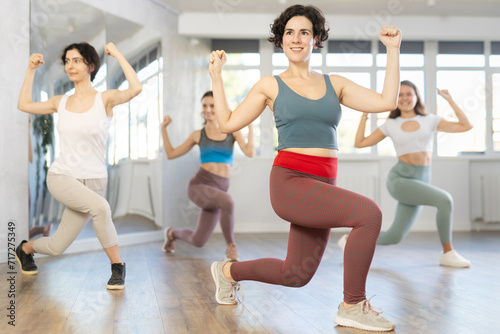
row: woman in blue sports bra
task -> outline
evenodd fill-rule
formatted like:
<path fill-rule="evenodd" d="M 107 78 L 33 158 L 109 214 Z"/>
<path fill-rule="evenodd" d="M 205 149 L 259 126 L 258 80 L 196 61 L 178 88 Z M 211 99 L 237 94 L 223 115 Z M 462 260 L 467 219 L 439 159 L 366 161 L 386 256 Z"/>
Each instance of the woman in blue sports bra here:
<path fill-rule="evenodd" d="M 424 205 L 437 207 L 436 221 L 438 232 L 443 249 L 439 262 L 442 266 L 465 268 L 470 267 L 470 262 L 455 251 L 452 242 L 453 198 L 449 193 L 430 184 L 431 174 L 431 165 L 434 135 L 438 131 L 453 133 L 465 132 L 471 129 L 472 125 L 468 118 L 461 108 L 456 104 L 447 90 L 438 90 L 438 94 L 447 100 L 458 118 L 457 122 L 448 121 L 434 114 L 428 114 L 416 86 L 411 81 L 402 81 L 399 95 L 398 107 L 391 112 L 386 122 L 369 135 L 365 137 L 367 114 L 363 114 L 355 137 L 355 146 L 359 148 L 375 145 L 387 137 L 391 138 L 395 147 L 399 161 L 390 171 L 387 180 L 387 187 L 390 193 L 398 202 L 395 218 L 389 230 L 381 232 L 377 244 L 382 245 L 398 244 L 409 232 Z M 340 239 L 338 243 L 342 249 L 345 244 L 347 234 Z"/>
<path fill-rule="evenodd" d="M 172 253 L 175 249 L 175 240 L 179 239 L 197 247 L 202 247 L 208 240 L 212 234 L 219 220 L 226 243 L 226 260 L 231 261 L 238 261 L 237 249 L 234 238 L 233 198 L 227 193 L 231 168 L 233 164 L 233 148 L 235 140 L 246 156 L 253 157 L 255 153 L 253 141 L 253 129 L 251 124 L 248 125 L 248 138 L 246 142 L 243 135 L 239 130 L 228 134 L 221 133 L 214 111 L 214 100 L 212 91 L 207 91 L 202 98 L 202 113 L 205 120 L 205 126 L 200 130 L 194 131 L 182 144 L 175 148 L 171 144 L 166 127 L 172 122 L 170 116 L 165 116 L 162 125 L 162 133 L 164 146 L 168 159 L 174 159 L 187 153 L 197 144 L 200 148 L 200 168 L 195 176 L 190 181 L 188 187 L 188 195 L 191 201 L 198 205 L 201 209 L 196 230 L 188 229 L 176 229 L 172 227 L 165 229 L 165 241 L 162 248 L 165 253 Z"/>
<path fill-rule="evenodd" d="M 222 132 L 230 133 L 238 130 L 255 120 L 268 107 L 273 111 L 279 138 L 278 152 L 271 171 L 270 180 L 270 194 L 272 207 L 279 216 L 291 224 L 286 260 L 268 258 L 233 263 L 222 260 L 211 265 L 211 271 L 216 287 L 215 297 L 218 304 L 237 305 L 236 292 L 239 287 L 239 281 L 250 280 L 292 287 L 302 287 L 311 280 L 319 265 L 332 228 L 349 226 L 352 230 L 344 255 L 344 299 L 334 320 L 339 325 L 374 331 L 390 331 L 396 326 L 373 309 L 366 297 L 366 280 L 381 225 L 381 213 L 377 204 L 368 198 L 335 186 L 336 178 L 338 150 L 336 130 L 341 114 L 340 104 L 365 112 L 381 112 L 396 108 L 399 86 L 399 49 L 402 35 L 395 26 L 383 26 L 378 37 L 386 47 L 388 54 L 384 89 L 380 94 L 360 86 L 339 75 L 323 75 L 312 70 L 310 60 L 313 49 L 320 48 L 329 37 L 323 13 L 314 6 L 295 5 L 288 8 L 276 18 L 271 27 L 271 36 L 269 40 L 275 47 L 282 48 L 289 62 L 288 69 L 278 76 L 265 76 L 254 85 L 242 103 L 234 110 L 229 110 L 225 99 L 222 69 L 226 61 L 226 53 L 220 50 L 212 52 L 209 61 L 209 72 L 211 76 L 217 117 Z"/>

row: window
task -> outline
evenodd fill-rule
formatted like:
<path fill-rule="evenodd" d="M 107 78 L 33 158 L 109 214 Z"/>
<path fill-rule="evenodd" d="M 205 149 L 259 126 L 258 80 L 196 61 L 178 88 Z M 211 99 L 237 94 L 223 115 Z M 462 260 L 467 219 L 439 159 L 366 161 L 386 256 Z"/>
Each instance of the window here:
<path fill-rule="evenodd" d="M 161 102 L 159 97 L 162 90 L 162 77 L 160 73 L 163 66 L 159 44 L 144 51 L 130 62 L 143 86 L 142 92 L 128 103 L 119 105 L 114 108 L 108 143 L 108 164 L 113 165 L 124 159 L 154 159 L 158 157 L 160 145 L 160 134 L 158 130 L 161 122 L 160 118 Z M 129 84 L 120 68 L 115 73 L 110 75 L 111 86 L 121 90 L 127 89 Z"/>
<path fill-rule="evenodd" d="M 500 73 L 494 73 L 493 76 L 493 83 L 492 96 L 493 100 L 492 121 L 492 128 L 493 136 L 492 134 L 493 144 L 493 150 L 499 152 L 500 150 Z"/>
<path fill-rule="evenodd" d="M 484 42 L 468 42 L 442 41 L 438 43 L 438 55 L 436 59 L 436 65 L 439 67 L 485 67 Z"/>
<path fill-rule="evenodd" d="M 326 59 L 327 66 L 332 67 L 369 67 L 373 65 L 373 58 L 371 50 L 371 41 L 361 40 L 334 40 L 328 42 L 328 53 Z"/>
<path fill-rule="evenodd" d="M 424 67 L 424 43 L 421 41 L 402 41 L 400 49 L 400 65 L 402 68 L 407 67 Z M 379 52 L 377 55 L 377 67 L 385 67 L 387 62 L 387 53 L 385 45 L 380 42 L 378 44 Z"/>
<path fill-rule="evenodd" d="M 436 58 L 437 71 L 436 76 L 436 87 L 440 89 L 448 89 L 454 100 L 468 116 L 473 125 L 473 129 L 464 133 L 452 134 L 439 132 L 437 138 L 437 154 L 441 156 L 454 156 L 470 152 L 484 152 L 486 148 L 486 109 L 485 80 L 486 76 L 485 67 L 484 43 L 479 41 L 469 42 L 442 41 L 438 43 L 438 54 Z M 438 96 L 436 106 L 438 115 L 450 120 L 456 120 L 455 114 L 447 102 Z"/>
<path fill-rule="evenodd" d="M 227 57 L 227 62 L 224 68 L 223 74 L 226 97 L 229 105 L 231 109 L 236 108 L 243 100 L 251 89 L 261 77 L 261 72 L 260 67 L 261 63 L 259 47 L 259 40 L 251 39 L 245 40 L 223 39 L 212 39 L 212 50 L 225 50 Z M 261 133 L 260 118 L 253 122 L 254 143 L 258 155 L 261 145 L 261 141 L 262 137 Z M 235 156 L 242 156 L 244 155 L 238 145 L 235 145 Z M 248 132 L 248 127 L 241 130 L 245 138 Z"/>
<path fill-rule="evenodd" d="M 491 67 L 500 67 L 500 42 L 491 42 L 491 52 L 489 60 L 489 63 Z"/>

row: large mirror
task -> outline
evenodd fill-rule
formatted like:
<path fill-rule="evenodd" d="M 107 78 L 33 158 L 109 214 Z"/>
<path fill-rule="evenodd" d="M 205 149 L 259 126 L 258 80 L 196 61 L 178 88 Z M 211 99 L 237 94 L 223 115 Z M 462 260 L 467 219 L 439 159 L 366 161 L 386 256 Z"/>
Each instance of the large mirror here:
<path fill-rule="evenodd" d="M 31 0 L 31 52 L 44 54 L 45 65 L 37 70 L 33 87 L 33 101 L 42 101 L 59 94 L 72 94 L 73 84 L 66 76 L 60 56 L 65 46 L 77 42 L 87 42 L 94 46 L 101 58 L 101 67 L 92 83 L 99 92 L 108 89 L 124 89 L 128 84 L 117 60 L 105 54 L 104 49 L 107 42 L 113 42 L 134 68 L 143 84 L 143 92 L 129 103 L 115 107 L 109 135 L 107 155 L 108 171 L 108 185 L 107 198 L 112 208 L 113 218 L 118 234 L 147 232 L 161 229 L 161 171 L 159 155 L 160 149 L 160 125 L 162 94 L 162 64 L 160 34 L 152 29 L 104 12 L 80 1 L 69 0 L 55 6 L 52 0 Z M 52 234 L 59 222 L 64 208 L 51 196 L 45 184 L 46 174 L 50 165 L 58 153 L 57 114 L 42 116 L 31 116 L 31 127 L 32 159 L 29 170 L 30 200 L 30 231 L 42 231 L 41 227 L 52 224 Z M 88 223 L 77 239 L 95 238 L 92 225 Z"/>

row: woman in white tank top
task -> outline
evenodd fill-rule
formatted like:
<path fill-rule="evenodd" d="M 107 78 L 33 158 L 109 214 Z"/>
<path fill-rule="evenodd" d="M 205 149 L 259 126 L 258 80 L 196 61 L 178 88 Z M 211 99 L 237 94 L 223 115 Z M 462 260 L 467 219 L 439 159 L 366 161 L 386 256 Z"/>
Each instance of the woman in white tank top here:
<path fill-rule="evenodd" d="M 36 69 L 44 64 L 43 54 L 32 54 L 29 59 L 29 65 L 19 98 L 18 109 L 31 114 L 43 115 L 57 112 L 60 116 L 57 127 L 60 137 L 60 153 L 50 168 L 47 175 L 47 185 L 52 195 L 66 207 L 58 228 L 53 236 L 30 241 L 23 240 L 16 249 L 16 257 L 24 274 L 37 274 L 38 270 L 33 259 L 33 253 L 60 255 L 75 239 L 89 219 L 93 219 L 94 231 L 111 262 L 112 275 L 107 284 L 107 289 L 123 289 L 125 280 L 125 265 L 120 256 L 116 231 L 111 218 L 111 211 L 108 203 L 104 197 L 107 181 L 107 173 L 105 155 L 108 131 L 114 107 L 129 101 L 141 92 L 142 87 L 134 70 L 113 43 L 108 43 L 104 49 L 107 54 L 117 59 L 129 83 L 129 88 L 122 91 L 112 89 L 101 93 L 96 91 L 91 83 L 100 67 L 100 59 L 94 48 L 86 43 L 75 43 L 66 47 L 60 56 L 69 79 L 74 83 L 75 92 L 72 96 L 57 95 L 44 102 L 32 102 L 32 87 Z"/>

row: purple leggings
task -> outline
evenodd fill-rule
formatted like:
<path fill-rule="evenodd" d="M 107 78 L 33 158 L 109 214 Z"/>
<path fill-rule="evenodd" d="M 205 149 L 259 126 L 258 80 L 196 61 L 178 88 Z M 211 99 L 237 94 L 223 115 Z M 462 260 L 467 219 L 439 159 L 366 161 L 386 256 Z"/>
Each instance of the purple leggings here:
<path fill-rule="evenodd" d="M 175 238 L 185 241 L 197 247 L 202 247 L 208 240 L 212 234 L 220 218 L 220 224 L 226 243 L 234 243 L 234 236 L 233 232 L 234 224 L 233 214 L 234 204 L 233 198 L 227 192 L 229 185 L 229 178 L 221 177 L 209 172 L 201 167 L 195 176 L 191 179 L 187 190 L 189 199 L 202 209 L 200 213 L 196 230 L 188 229 L 173 230 Z"/>
<path fill-rule="evenodd" d="M 347 190 L 335 186 L 335 179 L 312 175 L 279 166 L 273 166 L 270 177 L 270 192 L 272 206 L 278 216 L 291 223 L 289 237 L 287 255 L 285 260 L 269 258 L 233 263 L 231 267 L 231 276 L 235 281 L 250 280 L 292 287 L 300 287 L 306 285 L 313 277 L 319 265 L 328 241 L 331 228 L 338 227 L 352 227 L 344 252 L 344 302 L 355 304 L 366 299 L 365 287 L 367 274 L 372 260 L 378 236 L 380 232 L 382 215 L 378 205 L 370 199 Z"/>

